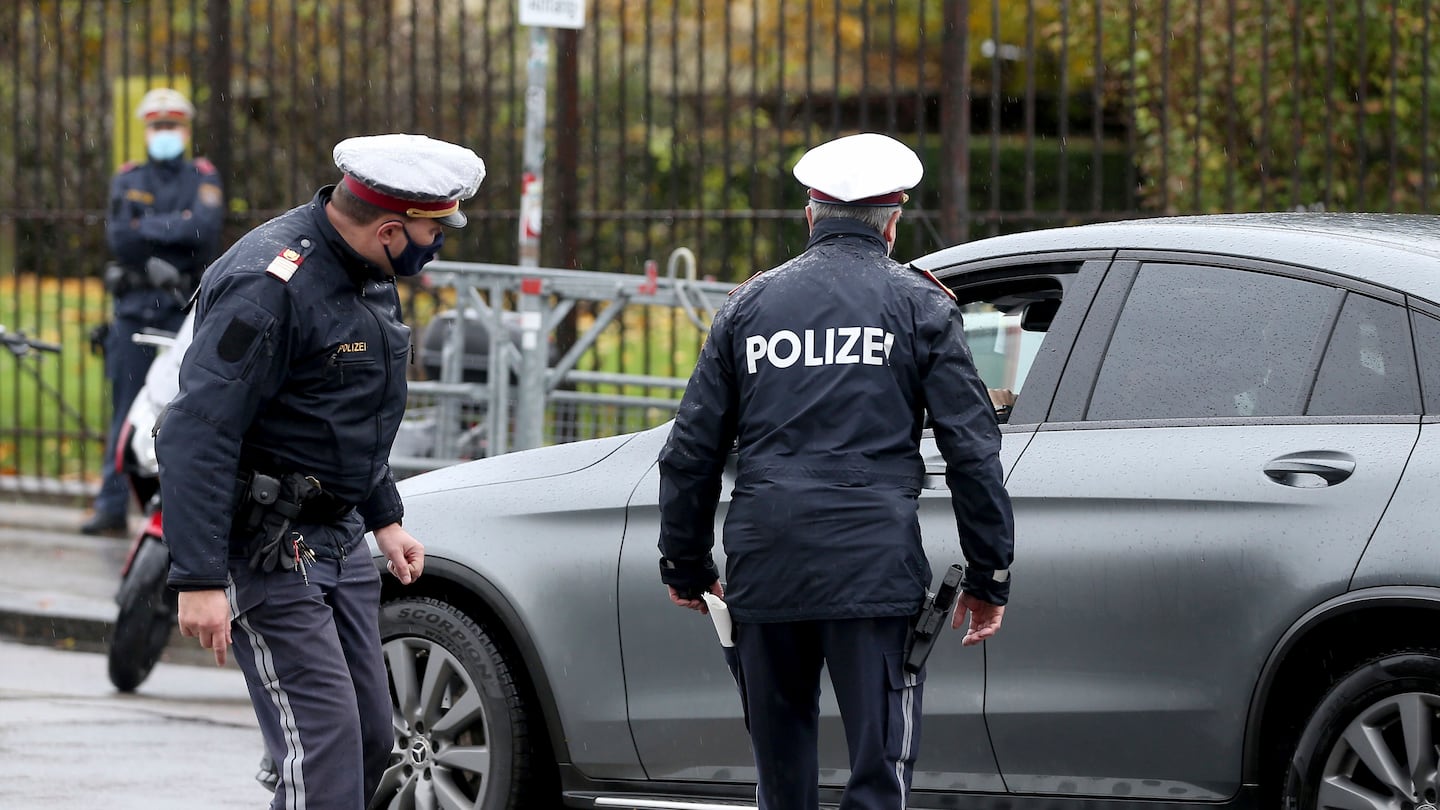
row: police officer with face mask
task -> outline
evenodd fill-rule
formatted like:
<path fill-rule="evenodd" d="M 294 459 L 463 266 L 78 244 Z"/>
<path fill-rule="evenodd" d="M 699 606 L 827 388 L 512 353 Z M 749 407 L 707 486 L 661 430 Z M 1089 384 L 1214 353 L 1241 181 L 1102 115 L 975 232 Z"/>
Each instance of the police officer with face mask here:
<path fill-rule="evenodd" d="M 81 528 L 87 535 L 125 530 L 129 495 L 127 483 L 112 464 L 120 428 L 154 358 L 154 348 L 135 344 L 132 336 L 145 329 L 175 332 L 183 320 L 183 308 L 207 263 L 215 257 L 224 218 L 223 195 L 215 167 L 206 158 L 185 159 L 194 109 L 184 95 L 170 88 L 155 88 L 143 95 L 135 114 L 144 123 L 148 162 L 123 164 L 111 184 L 106 233 L 113 259 L 104 270 L 105 287 L 113 299 L 113 320 L 105 337 L 106 373 L 111 383 L 112 421 L 103 482 L 90 519 Z"/>
<path fill-rule="evenodd" d="M 868 133 L 841 138 L 808 151 L 793 170 L 808 190 L 809 243 L 801 255 L 744 283 L 717 313 L 660 457 L 661 577 L 674 604 L 703 611 L 702 592 L 725 597 L 733 624 L 736 673 L 755 755 L 759 810 L 814 810 L 818 805 L 818 700 L 822 667 L 828 670 L 844 723 L 851 773 L 839 806 L 845 810 L 904 809 L 919 741 L 924 670 L 905 667 L 906 640 L 933 576 L 921 542 L 917 500 L 926 472 L 918 449 L 927 411 L 947 467 L 946 477 L 967 565 L 952 626 L 969 625 L 962 643 L 976 645 L 997 632 L 1009 594 L 1013 522 L 999 459 L 1000 437 L 995 411 L 973 364 L 953 294 L 932 276 L 891 260 L 902 203 L 923 174 L 919 159 L 908 147 L 886 136 Z M 711 554 L 723 466 L 733 447 L 738 453 L 737 477 L 723 528 L 728 580 L 722 588 Z"/>
<path fill-rule="evenodd" d="M 197 296 L 194 337 L 181 366 L 180 391 L 159 424 L 157 445 L 168 542 L 173 560 L 168 582 L 179 594 L 179 628 L 224 662 L 232 641 L 279 781 L 272 808 L 365 808 L 385 769 L 393 744 L 389 690 L 378 634 L 380 579 L 363 539 L 371 531 L 392 575 L 407 585 L 423 572 L 423 546 L 402 527 L 403 507 L 387 460 L 405 408 L 410 329 L 401 320 L 395 277 L 416 275 L 444 244 L 444 228 L 465 225 L 458 201 L 472 197 L 484 176 L 484 163 L 469 149 L 423 136 L 396 134 L 346 139 L 333 149 L 342 180 L 319 190 L 312 200 L 249 232 L 207 270 Z"/>

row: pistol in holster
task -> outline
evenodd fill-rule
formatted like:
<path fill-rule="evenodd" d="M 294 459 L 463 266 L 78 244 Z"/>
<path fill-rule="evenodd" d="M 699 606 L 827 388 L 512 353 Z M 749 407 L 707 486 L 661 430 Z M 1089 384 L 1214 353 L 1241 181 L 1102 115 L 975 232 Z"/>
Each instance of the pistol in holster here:
<path fill-rule="evenodd" d="M 237 523 L 248 542 L 246 553 L 251 570 L 270 572 L 277 570 L 293 571 L 297 564 L 297 546 L 289 527 L 300 515 L 305 503 L 320 494 L 322 487 L 316 478 L 298 473 L 289 473 L 277 476 L 255 471 L 241 477 L 241 500 Z"/>
<path fill-rule="evenodd" d="M 922 607 L 907 637 L 903 667 L 906 672 L 918 673 L 924 665 L 935 642 L 948 620 L 963 577 L 963 567 L 953 564 L 947 571 L 936 593 L 928 593 Z"/>

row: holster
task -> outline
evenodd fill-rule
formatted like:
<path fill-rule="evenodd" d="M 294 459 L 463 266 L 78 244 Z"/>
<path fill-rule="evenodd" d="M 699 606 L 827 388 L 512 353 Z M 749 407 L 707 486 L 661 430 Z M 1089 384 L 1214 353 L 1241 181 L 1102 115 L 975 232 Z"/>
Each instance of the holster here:
<path fill-rule="evenodd" d="M 111 328 L 111 323 L 107 321 L 96 326 L 91 329 L 88 336 L 91 353 L 98 357 L 104 357 L 106 352 L 106 344 Z"/>
<path fill-rule="evenodd" d="M 934 594 L 927 593 L 921 610 L 917 615 L 907 636 L 903 666 L 906 672 L 917 673 L 922 669 L 940 632 L 946 624 L 961 584 L 964 571 L 960 565 L 952 565 L 946 572 L 938 590 Z"/>
<path fill-rule="evenodd" d="M 133 291 L 142 290 L 169 292 L 183 308 L 192 292 L 190 277 L 173 264 L 161 258 L 151 256 L 143 266 L 138 267 L 113 261 L 106 263 L 103 274 L 103 285 L 107 292 L 117 298 Z"/>
<path fill-rule="evenodd" d="M 304 505 L 322 492 L 320 484 L 314 477 L 296 473 L 274 475 L 253 471 L 241 475 L 239 482 L 240 497 L 236 512 L 236 526 L 247 541 L 245 552 L 251 569 L 269 572 L 277 570 L 293 570 L 296 565 L 296 541 L 291 530 L 291 524 L 301 517 Z"/>
<path fill-rule="evenodd" d="M 134 290 L 148 289 L 151 285 L 148 277 L 143 269 L 112 261 L 105 265 L 102 278 L 105 290 L 113 296 L 120 297 Z"/>

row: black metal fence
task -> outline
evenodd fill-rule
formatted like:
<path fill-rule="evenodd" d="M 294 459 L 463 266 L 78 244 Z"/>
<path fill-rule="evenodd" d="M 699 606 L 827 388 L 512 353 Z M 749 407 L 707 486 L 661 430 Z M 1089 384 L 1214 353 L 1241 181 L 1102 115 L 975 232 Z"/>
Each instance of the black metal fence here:
<path fill-rule="evenodd" d="M 897 254 L 915 255 L 958 241 L 1011 230 L 1150 214 L 1293 208 L 1432 211 L 1437 207 L 1440 119 L 1436 0 L 842 0 L 591 0 L 584 30 L 557 33 L 551 83 L 543 265 L 630 272 L 682 245 L 695 249 L 702 274 L 735 281 L 785 258 L 803 245 L 802 193 L 788 171 L 803 149 L 830 136 L 863 130 L 887 131 L 917 148 L 927 174 L 909 209 Z M 29 383 L 12 358 L 0 355 L 0 474 L 85 479 L 98 469 L 106 407 L 98 360 L 85 352 L 85 328 L 106 319 L 106 302 L 93 281 L 106 256 L 102 229 L 108 182 L 118 162 L 143 152 L 133 109 L 147 85 L 178 85 L 196 100 L 195 147 L 219 166 L 230 206 L 226 242 L 336 179 L 329 149 L 346 135 L 394 131 L 423 132 L 470 146 L 485 158 L 490 174 L 468 210 L 472 225 L 446 241 L 446 258 L 505 263 L 516 261 L 528 37 L 507 0 L 32 0 L 0 8 L 0 324 L 65 343 L 66 353 L 43 370 L 54 394 Z M 673 355 L 646 349 L 623 371 L 683 374 Z"/>

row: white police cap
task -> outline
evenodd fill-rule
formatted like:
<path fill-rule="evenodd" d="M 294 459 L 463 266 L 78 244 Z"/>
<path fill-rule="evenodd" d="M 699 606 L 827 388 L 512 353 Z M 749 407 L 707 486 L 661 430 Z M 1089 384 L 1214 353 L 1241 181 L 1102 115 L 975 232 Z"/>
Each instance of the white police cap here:
<path fill-rule="evenodd" d="M 379 207 L 405 216 L 436 219 L 443 225 L 458 228 L 467 224 L 467 217 L 459 211 L 459 201 L 473 197 L 485 175 L 485 162 L 470 149 L 422 135 L 386 134 L 345 139 L 335 146 L 333 156 L 335 164 L 344 174 L 342 182 L 356 197 Z"/>
<path fill-rule="evenodd" d="M 148 123 L 158 121 L 177 121 L 186 122 L 192 119 L 195 111 L 193 106 L 183 94 L 171 88 L 153 88 L 143 95 L 136 109 L 136 117 Z"/>
<path fill-rule="evenodd" d="M 898 206 L 909 198 L 905 191 L 917 185 L 923 176 L 923 166 L 914 151 L 895 139 L 877 133 L 862 133 L 836 139 L 810 149 L 797 162 L 793 171 L 796 178 L 808 187 L 810 199 L 833 204 L 874 206 Z"/>

